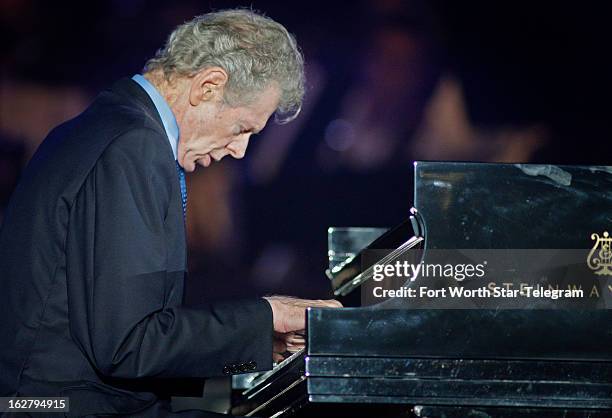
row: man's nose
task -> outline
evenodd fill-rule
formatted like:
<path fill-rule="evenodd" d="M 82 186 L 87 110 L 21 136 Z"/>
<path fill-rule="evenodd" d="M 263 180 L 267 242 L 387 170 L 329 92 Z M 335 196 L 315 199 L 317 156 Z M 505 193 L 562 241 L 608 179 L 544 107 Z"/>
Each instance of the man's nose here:
<path fill-rule="evenodd" d="M 233 158 L 240 159 L 244 157 L 248 146 L 249 140 L 249 135 L 245 135 L 244 137 L 238 140 L 234 141 L 227 146 L 227 148 L 230 152 Z"/>

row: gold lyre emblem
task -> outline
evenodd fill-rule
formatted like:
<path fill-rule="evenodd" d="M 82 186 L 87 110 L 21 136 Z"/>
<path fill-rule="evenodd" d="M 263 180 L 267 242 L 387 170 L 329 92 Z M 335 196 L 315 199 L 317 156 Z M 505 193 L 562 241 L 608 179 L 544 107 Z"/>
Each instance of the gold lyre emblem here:
<path fill-rule="evenodd" d="M 610 237 L 608 231 L 604 231 L 601 238 L 596 232 L 591 235 L 591 239 L 596 241 L 587 258 L 587 264 L 590 269 L 594 270 L 594 273 L 598 275 L 608 275 L 612 276 L 612 237 Z"/>

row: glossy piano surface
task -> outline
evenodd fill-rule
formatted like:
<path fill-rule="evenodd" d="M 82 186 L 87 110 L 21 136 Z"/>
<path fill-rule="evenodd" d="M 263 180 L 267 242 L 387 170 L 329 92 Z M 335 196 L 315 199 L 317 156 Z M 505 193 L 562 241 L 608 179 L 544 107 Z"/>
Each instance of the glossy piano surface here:
<path fill-rule="evenodd" d="M 528 248 L 564 248 L 571 249 L 591 247 L 590 234 L 612 229 L 612 167 L 596 166 L 567 166 L 520 164 L 497 164 L 442 162 L 415 162 L 414 206 L 422 216 L 426 247 L 430 249 L 491 248 L 509 249 Z"/>

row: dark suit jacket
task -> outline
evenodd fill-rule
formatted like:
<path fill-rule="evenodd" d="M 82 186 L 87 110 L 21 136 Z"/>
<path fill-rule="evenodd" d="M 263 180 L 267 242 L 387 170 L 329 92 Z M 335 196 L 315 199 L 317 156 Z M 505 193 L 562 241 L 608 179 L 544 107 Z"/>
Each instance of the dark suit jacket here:
<path fill-rule="evenodd" d="M 260 300 L 190 309 L 181 306 L 186 265 L 185 233 L 179 183 L 173 154 L 159 116 L 147 94 L 133 80 L 125 79 L 99 95 L 85 112 L 53 130 L 37 150 L 10 201 L 0 233 L 0 396 L 69 396 L 73 413 L 129 413 L 156 401 L 151 388 L 166 378 L 203 377 L 268 369 L 272 360 L 272 312 L 267 302 Z"/>

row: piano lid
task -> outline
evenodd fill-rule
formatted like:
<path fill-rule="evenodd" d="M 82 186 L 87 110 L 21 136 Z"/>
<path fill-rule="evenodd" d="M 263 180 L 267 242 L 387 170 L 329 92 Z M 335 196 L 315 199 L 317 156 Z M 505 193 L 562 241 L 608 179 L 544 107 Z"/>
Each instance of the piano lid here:
<path fill-rule="evenodd" d="M 415 162 L 414 206 L 422 217 L 427 249 L 475 248 L 490 249 L 523 249 L 538 248 L 579 249 L 592 247 L 591 234 L 612 230 L 612 167 L 598 166 L 568 166 L 521 164 L 502 164 L 447 162 Z"/>

